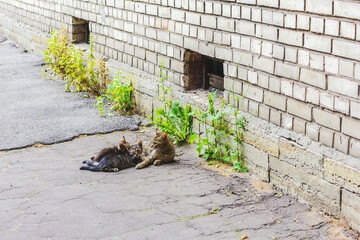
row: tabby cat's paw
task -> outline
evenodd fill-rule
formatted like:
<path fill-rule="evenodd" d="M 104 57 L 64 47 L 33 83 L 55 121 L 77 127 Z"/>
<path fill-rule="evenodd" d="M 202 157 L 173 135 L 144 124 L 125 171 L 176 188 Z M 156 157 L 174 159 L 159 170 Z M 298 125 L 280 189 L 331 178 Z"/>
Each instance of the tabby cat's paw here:
<path fill-rule="evenodd" d="M 158 166 L 162 164 L 162 161 L 160 160 L 156 160 L 156 162 L 155 160 L 153 164 L 156 166 Z"/>
<path fill-rule="evenodd" d="M 141 164 L 137 164 L 135 168 L 137 169 L 141 169 L 145 167 Z"/>

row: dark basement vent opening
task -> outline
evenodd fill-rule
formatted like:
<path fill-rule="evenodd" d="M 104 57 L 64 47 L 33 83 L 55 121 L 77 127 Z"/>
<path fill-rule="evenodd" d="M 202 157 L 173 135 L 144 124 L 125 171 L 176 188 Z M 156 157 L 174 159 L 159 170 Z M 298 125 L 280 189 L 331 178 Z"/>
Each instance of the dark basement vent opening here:
<path fill-rule="evenodd" d="M 90 42 L 90 38 L 89 21 L 73 17 L 72 20 L 72 39 L 74 42 L 75 43 L 85 43 L 89 44 Z"/>

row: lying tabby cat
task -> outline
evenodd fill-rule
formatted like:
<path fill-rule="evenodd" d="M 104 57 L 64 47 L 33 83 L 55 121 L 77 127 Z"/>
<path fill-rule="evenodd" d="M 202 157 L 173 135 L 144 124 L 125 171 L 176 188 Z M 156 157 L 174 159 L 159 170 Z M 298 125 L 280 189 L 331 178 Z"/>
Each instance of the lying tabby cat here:
<path fill-rule="evenodd" d="M 99 171 L 112 172 L 116 172 L 120 170 L 128 168 L 133 167 L 141 161 L 142 147 L 142 143 L 140 140 L 138 144 L 130 145 L 126 141 L 124 136 L 123 139 L 117 147 L 103 149 L 94 159 L 94 157 L 90 160 L 86 160 L 82 163 L 87 164 L 87 166 L 82 166 L 79 170 Z"/>
<path fill-rule="evenodd" d="M 156 130 L 156 135 L 153 139 L 149 146 L 145 151 L 144 156 L 145 154 L 145 159 L 140 163 L 136 165 L 136 169 L 139 169 L 144 168 L 150 164 L 154 164 L 156 166 L 173 161 L 173 160 L 175 156 L 175 150 L 174 146 L 172 142 L 167 135 L 166 132 L 161 133 L 159 130 Z"/>

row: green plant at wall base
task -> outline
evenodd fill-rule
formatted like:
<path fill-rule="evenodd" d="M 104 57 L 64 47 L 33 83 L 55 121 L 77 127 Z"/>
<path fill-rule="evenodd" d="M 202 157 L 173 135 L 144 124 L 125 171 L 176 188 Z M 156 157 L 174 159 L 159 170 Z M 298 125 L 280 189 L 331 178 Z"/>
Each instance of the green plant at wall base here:
<path fill-rule="evenodd" d="M 105 110 L 104 107 L 104 98 L 111 104 L 110 110 L 118 111 L 124 114 L 130 114 L 134 113 L 135 109 L 134 89 L 132 80 L 131 76 L 129 77 L 124 77 L 120 71 L 119 73 L 108 86 L 105 93 L 101 96 L 97 98 L 97 104 L 94 106 L 98 106 L 98 110 L 102 116 Z"/>
<path fill-rule="evenodd" d="M 192 109 L 190 105 L 182 106 L 179 101 L 172 102 L 167 96 L 173 89 L 165 87 L 165 81 L 169 78 L 165 73 L 164 75 L 165 70 L 163 62 L 160 67 L 160 78 L 159 78 L 161 94 L 159 98 L 163 103 L 163 107 L 155 110 L 155 115 L 152 119 L 150 115 L 149 117 L 154 125 L 161 130 L 166 132 L 175 143 L 184 142 L 193 143 L 196 139 L 197 135 L 193 130 L 193 117 L 195 113 Z"/>

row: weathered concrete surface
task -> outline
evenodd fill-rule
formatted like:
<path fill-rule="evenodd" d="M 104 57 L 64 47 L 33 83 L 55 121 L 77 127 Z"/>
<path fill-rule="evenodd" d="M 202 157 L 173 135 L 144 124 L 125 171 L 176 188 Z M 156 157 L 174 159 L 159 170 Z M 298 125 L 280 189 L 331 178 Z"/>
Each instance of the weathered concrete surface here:
<path fill-rule="evenodd" d="M 153 166 L 140 170 L 128 169 L 115 173 L 96 173 L 78 170 L 83 160 L 107 146 L 117 143 L 124 134 L 130 143 L 142 139 L 150 139 L 154 133 L 154 129 L 143 129 L 136 132 L 117 132 L 112 134 L 83 137 L 71 141 L 38 148 L 34 147 L 17 150 L 0 152 L 0 235 L 2 239 L 170 239 L 238 239 L 248 234 L 248 239 L 356 239 L 353 233 L 330 224 L 326 219 L 316 213 L 308 211 L 306 207 L 289 196 L 276 194 L 267 184 L 253 178 L 248 174 L 235 174 L 235 176 L 225 176 L 208 169 L 201 159 L 197 158 L 194 146 L 177 148 L 178 157 L 174 163 L 157 167 Z M 209 214 L 213 210 L 218 208 L 217 214 Z"/>
<path fill-rule="evenodd" d="M 41 72 L 43 61 L 41 57 L 34 54 L 25 53 L 20 49 L 0 35 L 0 131 L 1 135 L 0 142 L 0 150 L 19 148 L 32 145 L 35 143 L 41 143 L 48 144 L 68 140 L 76 136 L 83 134 L 106 133 L 118 130 L 130 129 L 134 130 L 138 129 L 139 119 L 124 117 L 120 117 L 111 118 L 101 117 L 93 105 L 97 102 L 95 99 L 84 98 L 84 93 L 68 93 L 64 92 L 64 81 L 52 81 L 43 79 Z"/>

